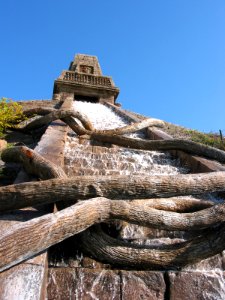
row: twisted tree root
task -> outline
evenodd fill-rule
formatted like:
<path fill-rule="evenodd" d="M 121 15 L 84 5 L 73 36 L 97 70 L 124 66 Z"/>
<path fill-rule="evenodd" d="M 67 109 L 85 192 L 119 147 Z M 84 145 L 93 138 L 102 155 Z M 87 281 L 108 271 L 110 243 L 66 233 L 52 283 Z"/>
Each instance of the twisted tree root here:
<path fill-rule="evenodd" d="M 68 201 L 76 199 L 87 199 L 91 197 L 106 197 L 112 199 L 142 199 L 168 197 L 183 195 L 196 195 L 209 192 L 214 192 L 225 191 L 225 172 L 214 172 L 210 173 L 205 173 L 181 175 L 172 175 L 162 176 L 158 175 L 152 176 L 132 176 L 128 177 L 119 175 L 115 176 L 77 176 L 72 178 L 60 179 L 52 179 L 41 182 L 33 182 L 23 183 L 0 187 L 0 211 L 10 210 L 30 206 L 50 203 L 58 201 Z"/>
<path fill-rule="evenodd" d="M 105 142 L 125 147 L 135 149 L 148 150 L 153 151 L 153 150 L 157 151 L 174 150 L 181 150 L 188 153 L 205 157 L 211 158 L 223 163 L 225 162 L 225 151 L 209 146 L 191 141 L 187 140 L 180 139 L 166 140 L 151 140 L 135 139 L 127 137 L 121 136 L 116 136 L 96 133 L 94 132 L 90 134 L 90 138 L 103 142 Z"/>
<path fill-rule="evenodd" d="M 42 117 L 31 122 L 24 127 L 23 130 L 27 131 L 35 129 L 39 127 L 44 126 L 52 122 L 53 121 L 60 119 L 65 119 L 65 121 L 67 117 L 72 117 L 76 118 L 80 120 L 85 129 L 92 131 L 93 129 L 93 127 L 91 123 L 85 115 L 78 112 L 76 112 L 72 110 L 64 111 L 66 110 L 55 110 Z"/>
<path fill-rule="evenodd" d="M 215 225 L 225 220 L 225 205 L 221 204 L 198 212 L 186 214 L 182 214 L 160 211 L 149 208 L 142 209 L 141 205 L 134 205 L 133 202 L 128 203 L 125 201 L 113 201 L 102 197 L 82 201 L 66 209 L 30 220 L 13 226 L 0 237 L 0 271 L 1 271 L 36 254 L 61 241 L 90 227 L 91 225 L 115 219 L 122 219 L 136 224 L 147 225 L 152 227 L 159 226 L 160 228 L 173 229 L 199 230 L 209 226 Z M 101 252 L 104 252 L 102 258 L 106 258 L 111 262 L 110 254 L 114 246 L 122 247 L 119 241 L 112 241 L 108 250 L 105 250 L 108 239 L 102 240 L 102 232 L 95 234 L 84 234 L 83 241 L 89 249 L 91 254 L 97 255 Z M 207 249 L 208 234 L 202 241 L 202 246 L 198 241 L 185 243 L 181 248 L 179 244 L 174 248 L 167 249 L 166 253 L 160 253 L 160 264 L 171 264 L 171 256 L 174 260 L 174 253 L 183 255 L 184 250 L 188 250 L 191 245 L 195 246 L 191 251 L 196 250 L 196 247 L 206 247 L 205 254 L 196 256 L 197 259 L 214 254 L 215 250 Z M 139 247 L 131 247 L 135 253 L 126 249 L 121 249 L 129 256 L 125 263 L 135 260 L 135 265 L 142 260 L 142 253 Z M 222 250 L 221 245 L 225 246 L 225 237 L 220 237 L 220 243 L 215 245 L 216 249 Z M 143 249 L 144 253 L 151 262 L 152 265 L 151 252 L 149 249 Z M 122 254 L 117 254 L 114 263 L 120 263 Z M 184 254 L 184 258 L 177 259 L 180 263 L 185 264 L 186 258 Z M 99 244 L 94 241 L 94 238 L 98 240 Z M 141 256 L 137 260 L 137 254 Z M 217 239 L 213 236 L 213 241 Z M 91 245 L 87 245 L 89 240 Z"/>
<path fill-rule="evenodd" d="M 53 108 L 46 108 L 40 107 L 37 107 L 29 109 L 23 111 L 23 115 L 27 117 L 30 117 L 34 115 L 38 115 L 43 116 L 48 114 L 54 111 L 57 111 L 57 109 Z"/>
<path fill-rule="evenodd" d="M 109 212 L 110 208 L 108 199 L 101 201 L 101 207 L 98 205 L 99 201 L 92 198 L 91 200 L 79 203 L 58 212 L 49 214 L 33 219 L 29 221 L 20 223 L 13 226 L 0 237 L 0 272 L 24 260 L 29 258 L 38 253 L 63 240 L 86 229 L 94 223 L 103 221 L 109 219 Z"/>
<path fill-rule="evenodd" d="M 220 227 L 211 229 L 204 233 L 204 235 L 196 237 L 188 241 L 169 245 L 163 245 L 157 248 L 150 246 L 143 246 L 132 244 L 115 239 L 105 234 L 99 226 L 86 230 L 81 236 L 82 248 L 86 253 L 99 260 L 105 262 L 118 266 L 140 269 L 176 269 L 189 264 L 195 263 L 202 260 L 219 253 L 225 249 L 225 227 L 224 222 Z"/>
<path fill-rule="evenodd" d="M 15 226 L 0 238 L 0 268 L 5 269 L 19 262 L 36 254 L 74 234 L 80 233 L 94 224 L 115 219 L 124 220 L 136 224 L 168 230 L 196 230 L 208 228 L 225 222 L 225 204 L 214 205 L 210 208 L 191 213 L 178 213 L 155 209 L 152 202 L 148 200 L 135 200 L 129 202 L 121 200 L 109 200 L 105 198 L 96 198 L 77 203 L 78 204 L 54 214 L 50 214 Z M 101 176 L 93 178 L 89 176 L 67 179 L 64 172 L 47 162 L 24 146 L 7 152 L 2 156 L 11 161 L 12 157 L 19 154 L 18 160 L 23 163 L 28 172 L 36 173 L 43 179 L 59 177 L 64 179 L 48 180 L 40 183 L 33 183 L 14 185 L 0 189 L 0 209 L 7 210 L 36 204 L 47 203 L 63 200 L 86 199 L 93 196 L 104 196 L 115 199 L 122 198 L 142 198 L 194 194 L 225 190 L 225 172 L 216 172 L 212 174 L 203 174 L 172 176 L 151 176 L 153 178 L 133 176 L 128 181 L 126 176 L 107 177 Z M 82 240 L 89 253 L 99 258 L 118 265 L 132 266 L 143 268 L 143 262 L 147 268 L 157 267 L 162 268 L 177 267 L 200 260 L 218 253 L 224 249 L 225 243 L 224 233 L 225 228 L 222 224 L 217 233 L 209 231 L 207 235 L 198 237 L 186 242 L 154 249 L 132 245 L 113 239 L 106 235 L 99 229 L 95 232 L 89 231 L 83 235 Z M 45 125 L 57 119 L 61 119 L 69 125 L 77 134 L 89 134 L 90 137 L 101 141 L 138 149 L 153 150 L 169 150 L 176 149 L 216 159 L 221 162 L 225 162 L 225 152 L 217 149 L 189 141 L 180 140 L 164 141 L 148 141 L 119 137 L 118 135 L 137 131 L 150 126 L 162 124 L 157 120 L 148 120 L 111 130 L 94 130 L 92 124 L 84 115 L 73 111 L 54 110 L 49 113 L 42 110 L 43 117 L 26 125 L 25 129 L 28 130 Z M 180 210 L 194 209 L 194 201 L 191 205 L 178 206 Z M 167 207 L 161 198 L 157 207 Z M 84 127 L 80 126 L 73 118 L 79 119 Z M 199 208 L 205 205 L 211 206 L 211 203 L 201 203 Z M 47 169 L 42 168 L 47 163 Z M 32 194 L 35 189 L 36 195 Z M 178 204 L 177 198 L 174 203 Z M 210 243 L 213 243 L 213 250 Z"/>
<path fill-rule="evenodd" d="M 62 110 L 48 109 L 43 109 L 38 108 L 26 111 L 23 113 L 28 116 L 37 113 L 44 116 L 41 118 L 36 119 L 26 124 L 19 125 L 16 127 L 27 131 L 46 125 L 55 120 L 60 119 L 66 123 L 73 131 L 79 135 L 89 134 L 89 135 L 93 132 L 100 134 L 120 135 L 135 132 L 151 126 L 163 126 L 164 122 L 160 120 L 151 118 L 152 119 L 146 119 L 140 122 L 132 124 L 119 128 L 108 130 L 95 130 L 93 126 L 86 116 L 79 112 L 72 110 L 66 111 Z M 84 127 L 80 126 L 73 118 L 79 119 Z"/>
<path fill-rule="evenodd" d="M 144 199 L 126 200 L 132 202 L 132 204 L 136 204 L 140 205 L 144 208 L 153 208 L 159 210 L 169 211 L 183 213 L 193 212 L 207 208 L 211 207 L 216 204 L 212 201 L 205 200 L 203 199 L 181 198 L 176 198 L 170 197 L 172 198 L 158 198 Z"/>
<path fill-rule="evenodd" d="M 225 221 L 225 204 L 221 204 L 215 205 L 210 208 L 204 209 L 196 212 L 190 213 L 183 213 L 169 212 L 148 207 L 146 201 L 142 204 L 138 201 L 131 201 L 129 202 L 121 200 L 111 200 L 110 217 L 113 219 L 118 219 L 130 222 L 131 223 L 153 228 L 169 230 L 188 231 L 199 230 L 204 229 L 208 227 L 217 225 Z"/>
<path fill-rule="evenodd" d="M 139 131 L 145 128 L 154 126 L 159 127 L 161 127 L 165 125 L 163 121 L 158 119 L 149 118 L 139 122 L 131 124 L 121 127 L 113 129 L 103 130 L 93 130 L 93 132 L 90 132 L 86 131 L 86 134 L 90 135 L 95 134 L 103 135 L 105 134 L 115 136 L 131 133 Z"/>
<path fill-rule="evenodd" d="M 17 162 L 22 163 L 23 166 L 25 170 L 28 174 L 32 174 L 37 176 L 41 179 L 45 179 L 43 180 L 54 178 L 67 178 L 67 176 L 63 170 L 58 166 L 43 157 L 39 154 L 33 150 L 25 146 L 19 146 L 15 147 L 6 149 L 2 152 L 1 157 L 4 162 Z"/>

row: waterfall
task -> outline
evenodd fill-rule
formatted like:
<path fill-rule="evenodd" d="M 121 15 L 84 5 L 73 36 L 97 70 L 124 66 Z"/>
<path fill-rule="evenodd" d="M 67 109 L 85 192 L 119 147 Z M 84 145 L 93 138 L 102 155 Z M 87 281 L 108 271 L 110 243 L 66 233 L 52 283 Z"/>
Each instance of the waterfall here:
<path fill-rule="evenodd" d="M 115 146 L 111 148 L 104 147 L 104 149 L 96 153 L 92 151 L 90 144 L 80 144 L 77 134 L 70 132 L 66 144 L 65 151 L 66 171 L 69 176 L 78 175 L 109 175 L 116 174 L 132 176 L 133 175 L 170 175 L 185 174 L 189 172 L 188 168 L 180 165 L 179 159 L 172 158 L 170 154 L 165 152 L 138 150 L 129 149 Z M 150 245 L 169 244 L 184 240 L 185 236 L 184 232 L 170 232 L 169 237 L 167 232 L 160 230 L 153 230 L 149 228 L 123 222 L 121 222 L 119 237 L 133 243 Z M 118 115 L 111 109 L 102 104 L 75 101 L 73 105 L 74 109 L 86 115 L 92 123 L 96 129 L 111 129 L 124 126 L 130 123 L 128 120 Z M 221 201 L 213 195 L 201 195 L 204 199 L 208 200 Z M 137 138 L 143 138 L 143 134 L 136 133 L 128 135 Z M 192 196 L 187 197 L 194 198 Z"/>

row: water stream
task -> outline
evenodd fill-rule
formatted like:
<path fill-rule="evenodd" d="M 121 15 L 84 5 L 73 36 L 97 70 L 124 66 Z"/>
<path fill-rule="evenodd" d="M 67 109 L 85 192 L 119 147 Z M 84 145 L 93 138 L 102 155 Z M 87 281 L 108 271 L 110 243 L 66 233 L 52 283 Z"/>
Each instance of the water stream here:
<path fill-rule="evenodd" d="M 92 146 L 88 143 L 81 144 L 79 139 L 75 133 L 69 132 L 65 150 L 66 171 L 69 176 L 78 175 L 105 175 L 118 174 L 131 176 L 134 175 L 169 175 L 184 174 L 189 172 L 188 168 L 181 166 L 179 160 L 171 157 L 169 153 L 154 151 L 134 150 L 115 146 L 111 148 L 105 147 L 99 151 L 93 151 Z M 169 236 L 167 231 L 154 230 L 136 225 L 120 222 L 120 228 L 119 237 L 129 242 L 134 243 L 150 245 L 169 244 L 184 240 L 186 236 L 181 232 L 170 232 Z M 124 126 L 130 123 L 127 120 L 118 115 L 109 108 L 101 104 L 97 104 L 84 102 L 74 101 L 74 109 L 87 115 L 96 129 L 111 129 Z M 211 195 L 204 195 L 204 198 L 216 201 L 221 200 Z M 143 133 L 140 134 L 136 133 L 129 135 L 135 138 L 143 138 Z"/>

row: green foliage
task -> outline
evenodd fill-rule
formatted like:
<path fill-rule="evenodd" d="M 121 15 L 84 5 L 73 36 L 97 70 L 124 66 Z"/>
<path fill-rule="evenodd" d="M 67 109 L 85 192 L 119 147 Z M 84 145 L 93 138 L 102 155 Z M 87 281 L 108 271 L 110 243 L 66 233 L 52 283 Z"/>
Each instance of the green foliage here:
<path fill-rule="evenodd" d="M 5 98 L 1 98 L 0 101 L 0 137 L 4 133 L 6 129 L 12 127 L 17 123 L 23 120 L 24 118 L 23 113 L 22 106 L 16 102 L 14 102 L 10 99 Z"/>
<path fill-rule="evenodd" d="M 162 129 L 169 134 L 174 138 L 190 140 L 207 145 L 224 150 L 225 152 L 225 139 L 221 135 L 220 137 L 220 132 L 216 133 L 210 132 L 211 133 L 206 133 L 200 132 L 196 130 L 188 129 L 181 126 L 175 125 L 170 123 L 166 123 L 165 127 Z"/>
<path fill-rule="evenodd" d="M 186 130 L 186 134 L 190 135 L 191 139 L 192 140 L 196 142 L 202 143 L 210 146 L 215 147 L 220 149 L 225 150 L 225 142 L 224 138 L 222 141 L 220 135 L 215 133 L 210 133 L 204 134 L 206 133 L 202 133 L 196 130 Z"/>

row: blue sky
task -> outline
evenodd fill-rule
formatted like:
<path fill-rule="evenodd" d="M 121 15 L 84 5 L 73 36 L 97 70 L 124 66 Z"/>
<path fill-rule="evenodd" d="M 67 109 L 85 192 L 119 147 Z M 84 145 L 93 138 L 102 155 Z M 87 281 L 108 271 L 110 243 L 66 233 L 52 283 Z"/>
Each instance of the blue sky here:
<path fill-rule="evenodd" d="M 96 0 L 67 0 L 63 1 L 55 0 L 41 0 L 37 1 L 25 0 L 9 0 L 0 2 L 0 13 L 1 25 L 0 30 L 1 44 L 0 67 L 0 96 L 9 97 L 15 100 L 24 99 L 51 99 L 54 79 L 58 77 L 63 69 L 67 69 L 76 52 L 98 56 L 104 74 L 112 76 L 116 84 L 121 90 L 118 100 L 125 108 L 150 116 L 160 118 L 173 123 L 207 132 L 211 131 L 216 132 L 221 128 L 225 134 L 224 114 L 225 110 L 225 0 L 116 0 L 112 1 Z"/>

